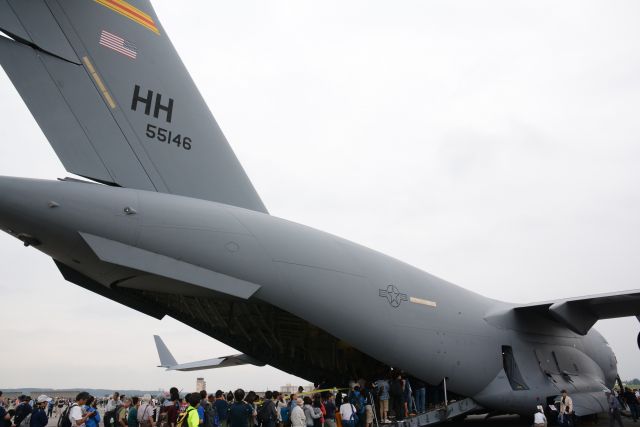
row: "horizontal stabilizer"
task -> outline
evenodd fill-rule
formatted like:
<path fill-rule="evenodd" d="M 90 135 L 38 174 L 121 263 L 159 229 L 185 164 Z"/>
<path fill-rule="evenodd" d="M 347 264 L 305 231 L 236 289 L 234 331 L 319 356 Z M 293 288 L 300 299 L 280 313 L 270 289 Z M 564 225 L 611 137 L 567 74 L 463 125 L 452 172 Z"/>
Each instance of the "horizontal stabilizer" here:
<path fill-rule="evenodd" d="M 166 256 L 101 237 L 85 233 L 80 233 L 83 238 L 96 255 L 103 261 L 138 270 L 202 287 L 217 292 L 244 299 L 251 297 L 260 287 L 259 285 L 213 271 Z"/>
<path fill-rule="evenodd" d="M 168 370 L 191 371 L 222 368 L 245 365 L 250 364 L 258 366 L 264 366 L 264 363 L 258 361 L 244 354 L 238 354 L 236 355 L 226 356 L 218 358 L 210 359 L 199 361 L 181 364 L 168 368 Z"/>
<path fill-rule="evenodd" d="M 154 338 L 160 359 L 160 367 L 165 367 L 169 370 L 188 371 L 194 371 L 208 369 L 212 369 L 236 366 L 250 364 L 258 366 L 264 366 L 264 363 L 244 354 L 239 354 L 181 364 L 178 364 L 171 354 L 167 347 L 159 336 L 154 335 Z"/>
<path fill-rule="evenodd" d="M 640 316 L 640 290 L 628 291 L 552 301 L 523 305 L 514 308 L 515 312 L 523 314 L 530 313 L 544 314 L 563 324 L 573 331 L 581 335 L 585 335 L 599 319 L 604 319 L 635 316 Z"/>

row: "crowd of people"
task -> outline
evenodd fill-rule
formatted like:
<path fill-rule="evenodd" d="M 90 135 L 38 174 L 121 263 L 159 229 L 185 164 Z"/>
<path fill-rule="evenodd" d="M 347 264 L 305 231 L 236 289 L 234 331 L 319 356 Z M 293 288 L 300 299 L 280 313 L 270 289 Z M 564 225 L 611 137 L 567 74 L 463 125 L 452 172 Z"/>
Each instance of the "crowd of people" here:
<path fill-rule="evenodd" d="M 29 396 L 23 395 L 5 404 L 4 399 L 0 400 L 0 427 L 46 427 L 51 417 L 58 417 L 58 427 L 327 427 L 371 427 L 375 419 L 379 423 L 386 423 L 426 411 L 426 385 L 419 380 L 407 378 L 398 373 L 389 378 L 382 378 L 375 382 L 353 381 L 348 389 L 317 389 L 312 392 L 305 392 L 301 386 L 296 394 L 286 395 L 277 391 L 266 391 L 262 397 L 252 391 L 246 392 L 241 389 L 226 393 L 220 390 L 210 395 L 205 391 L 183 395 L 173 386 L 168 394 L 152 398 L 149 394 L 142 397 L 120 395 L 116 393 L 108 398 L 94 397 L 85 392 L 79 393 L 74 401 L 40 395 L 34 400 Z"/>
<path fill-rule="evenodd" d="M 47 427 L 50 417 L 58 417 L 57 427 L 365 427 L 397 421 L 426 411 L 426 384 L 396 372 L 389 379 L 385 378 L 372 382 L 354 381 L 345 389 L 323 389 L 319 385 L 313 392 L 305 392 L 302 387 L 288 396 L 277 391 L 266 391 L 262 397 L 254 392 L 241 389 L 225 393 L 221 389 L 212 394 L 202 391 L 182 395 L 175 386 L 167 393 L 153 398 L 149 395 L 129 397 L 115 393 L 108 398 L 97 398 L 86 392 L 79 393 L 73 401 L 41 395 L 34 399 L 24 395 L 6 403 L 0 390 L 0 427 Z M 622 427 L 621 412 L 627 406 L 635 423 L 640 416 L 640 391 L 627 388 L 620 393 L 607 391 L 610 425 L 617 424 Z M 570 426 L 574 424 L 574 410 L 572 398 L 563 389 L 555 416 L 559 425 Z M 542 406 L 538 406 L 534 416 L 534 427 L 546 426 L 548 413 Z"/>

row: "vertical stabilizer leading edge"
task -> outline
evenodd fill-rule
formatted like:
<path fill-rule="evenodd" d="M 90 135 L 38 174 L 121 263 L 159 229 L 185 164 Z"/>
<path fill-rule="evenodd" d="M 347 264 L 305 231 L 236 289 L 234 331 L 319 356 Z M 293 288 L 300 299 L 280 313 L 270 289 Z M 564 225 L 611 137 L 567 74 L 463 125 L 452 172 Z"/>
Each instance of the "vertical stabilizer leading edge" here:
<path fill-rule="evenodd" d="M 168 348 L 163 341 L 160 336 L 154 334 L 154 338 L 159 357 L 160 361 L 160 365 L 157 367 L 163 367 L 167 368 L 178 365 L 178 363 L 170 352 Z"/>

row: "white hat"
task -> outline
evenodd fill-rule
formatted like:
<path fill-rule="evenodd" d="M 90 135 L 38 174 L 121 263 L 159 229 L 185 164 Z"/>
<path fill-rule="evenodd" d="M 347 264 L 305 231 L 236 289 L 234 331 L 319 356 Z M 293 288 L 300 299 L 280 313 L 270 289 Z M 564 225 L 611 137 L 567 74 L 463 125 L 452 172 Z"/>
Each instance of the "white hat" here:
<path fill-rule="evenodd" d="M 50 401 L 51 399 L 51 398 L 43 394 L 37 397 L 37 403 L 41 403 Z"/>

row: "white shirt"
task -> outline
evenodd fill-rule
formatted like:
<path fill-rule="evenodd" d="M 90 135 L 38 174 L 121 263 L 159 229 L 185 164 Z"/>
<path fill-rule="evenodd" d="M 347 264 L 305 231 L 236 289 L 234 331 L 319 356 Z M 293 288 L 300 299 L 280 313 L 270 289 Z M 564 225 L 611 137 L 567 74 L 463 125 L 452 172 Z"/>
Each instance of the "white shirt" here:
<path fill-rule="evenodd" d="M 543 424 L 547 422 L 546 418 L 544 414 L 540 412 L 536 412 L 534 415 L 534 424 Z"/>
<path fill-rule="evenodd" d="M 142 421 L 149 420 L 153 415 L 154 408 L 151 405 L 147 403 L 143 403 L 138 409 L 137 414 L 137 420 L 140 424 Z"/>
<path fill-rule="evenodd" d="M 340 407 L 340 411 L 341 417 L 343 421 L 350 421 L 352 418 L 353 413 L 355 408 L 354 407 L 351 403 L 343 403 Z"/>
<path fill-rule="evenodd" d="M 293 408 L 290 416 L 290 420 L 292 424 L 292 427 L 306 427 L 306 417 L 302 408 L 296 404 L 294 408 Z"/>
<path fill-rule="evenodd" d="M 105 411 L 111 411 L 115 409 L 116 409 L 117 405 L 121 404 L 119 400 L 109 399 L 107 404 L 105 408 Z"/>
<path fill-rule="evenodd" d="M 569 411 L 573 411 L 573 406 L 572 399 L 571 397 L 567 395 L 566 397 L 562 397 L 560 403 L 560 414 L 567 414 L 571 412 Z"/>
<path fill-rule="evenodd" d="M 74 403 L 69 412 L 69 418 L 72 427 L 76 427 L 77 426 L 77 422 L 75 422 L 83 417 L 83 413 L 82 408 L 78 405 Z M 84 422 L 79 426 L 85 426 Z"/>

